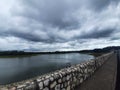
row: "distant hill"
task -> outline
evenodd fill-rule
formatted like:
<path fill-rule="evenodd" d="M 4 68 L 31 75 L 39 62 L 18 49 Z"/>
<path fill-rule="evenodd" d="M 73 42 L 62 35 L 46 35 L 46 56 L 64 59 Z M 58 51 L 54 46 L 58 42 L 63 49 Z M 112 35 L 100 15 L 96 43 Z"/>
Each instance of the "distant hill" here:
<path fill-rule="evenodd" d="M 87 51 L 87 53 L 91 52 L 89 53 L 105 53 L 116 50 L 120 50 L 120 46 L 109 46 L 111 47 L 107 47 L 99 49 L 87 50 L 82 50 L 79 52 L 86 53 Z"/>
<path fill-rule="evenodd" d="M 120 46 L 110 46 L 112 47 L 107 47 L 99 49 L 87 50 L 73 51 L 62 51 L 48 52 L 31 52 L 17 51 L 18 50 L 14 51 L 0 51 L 0 56 L 1 56 L 11 55 L 9 56 L 13 55 L 11 56 L 18 55 L 29 55 L 42 54 L 58 54 L 62 53 L 60 54 L 69 53 L 106 53 L 111 51 L 118 50 L 120 49 Z"/>

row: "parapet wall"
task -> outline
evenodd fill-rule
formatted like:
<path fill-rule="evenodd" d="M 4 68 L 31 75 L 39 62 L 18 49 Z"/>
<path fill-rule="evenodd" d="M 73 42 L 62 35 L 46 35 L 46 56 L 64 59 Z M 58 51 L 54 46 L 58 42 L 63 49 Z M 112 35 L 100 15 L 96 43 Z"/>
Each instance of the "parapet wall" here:
<path fill-rule="evenodd" d="M 28 80 L 24 82 L 16 83 L 0 89 L 1 90 L 74 90 L 75 87 L 80 84 L 94 73 L 106 60 L 109 60 L 110 56 L 114 53 L 109 53 L 107 54 L 106 54 L 96 58 L 97 59 L 87 61 L 87 62 L 82 63 L 66 68 L 50 73 L 42 76 L 40 76 L 35 79 Z"/>

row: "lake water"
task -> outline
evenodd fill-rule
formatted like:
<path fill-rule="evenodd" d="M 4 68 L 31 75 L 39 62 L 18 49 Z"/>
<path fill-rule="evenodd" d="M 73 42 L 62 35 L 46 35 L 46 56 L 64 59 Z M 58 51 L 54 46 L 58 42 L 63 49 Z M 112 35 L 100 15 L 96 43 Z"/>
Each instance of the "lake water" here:
<path fill-rule="evenodd" d="M 70 53 L 66 54 L 48 54 L 32 56 L 18 57 L 4 58 L 0 58 L 0 82 L 1 86 L 3 84 L 7 84 L 23 80 L 35 77 L 36 76 L 51 72 L 56 70 L 59 69 L 66 67 L 67 62 L 68 63 L 71 63 L 72 65 L 77 64 L 81 62 L 85 61 L 89 59 L 93 59 L 94 57 L 90 55 L 83 54 L 77 53 Z"/>

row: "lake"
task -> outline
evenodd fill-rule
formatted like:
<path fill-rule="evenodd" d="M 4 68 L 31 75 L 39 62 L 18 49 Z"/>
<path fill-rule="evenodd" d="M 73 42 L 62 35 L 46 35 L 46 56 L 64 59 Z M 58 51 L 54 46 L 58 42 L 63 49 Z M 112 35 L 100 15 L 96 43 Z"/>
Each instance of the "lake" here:
<path fill-rule="evenodd" d="M 6 84 L 7 84 L 20 81 L 27 79 L 32 78 L 36 76 L 51 72 L 62 68 L 66 67 L 66 64 L 70 63 L 72 65 L 80 63 L 89 60 L 87 59 L 92 59 L 95 57 L 90 55 L 85 54 L 75 53 L 67 53 L 65 54 L 45 54 L 30 56 L 26 56 L 12 57 L 0 58 L 0 83 L 1 85 Z"/>

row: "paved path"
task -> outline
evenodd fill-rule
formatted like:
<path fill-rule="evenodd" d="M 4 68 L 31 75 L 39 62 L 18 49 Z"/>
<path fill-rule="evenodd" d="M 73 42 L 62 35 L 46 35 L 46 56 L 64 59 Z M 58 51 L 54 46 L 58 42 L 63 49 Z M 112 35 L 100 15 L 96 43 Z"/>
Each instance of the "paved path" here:
<path fill-rule="evenodd" d="M 101 68 L 97 70 L 93 76 L 92 76 L 87 80 L 82 83 L 84 84 L 82 84 L 74 90 L 115 90 L 116 77 L 117 67 L 117 57 L 115 53 L 113 56 L 111 56 L 109 60 L 104 63 L 102 67 L 99 67 Z"/>

